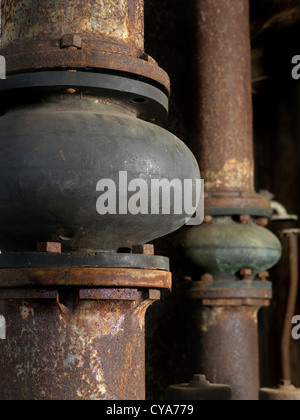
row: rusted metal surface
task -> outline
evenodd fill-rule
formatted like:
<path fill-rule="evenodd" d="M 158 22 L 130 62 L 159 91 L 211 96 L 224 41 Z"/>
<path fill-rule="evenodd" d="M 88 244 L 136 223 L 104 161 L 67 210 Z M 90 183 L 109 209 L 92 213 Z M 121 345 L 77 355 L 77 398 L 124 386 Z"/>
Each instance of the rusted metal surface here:
<path fill-rule="evenodd" d="M 166 289 L 171 289 L 172 282 L 171 279 L 171 273 L 167 271 L 157 270 L 135 269 L 109 268 L 94 268 L 67 267 L 63 268 L 43 268 L 5 269 L 0 269 L 0 281 L 1 287 L 27 287 L 64 286 L 109 287 L 118 287 L 127 288 L 132 287 Z"/>
<path fill-rule="evenodd" d="M 167 75 L 150 56 L 144 53 L 144 0 L 95 0 L 83 1 L 71 0 L 67 1 L 44 0 L 37 2 L 33 0 L 4 0 L 2 7 L 2 47 L 1 54 L 6 57 L 8 73 L 27 71 L 31 69 L 70 68 L 81 68 L 106 69 L 126 72 L 146 77 L 160 84 L 169 92 L 170 82 Z"/>
<path fill-rule="evenodd" d="M 62 247 L 61 243 L 49 242 L 41 242 L 37 244 L 37 252 L 57 253 L 61 253 L 62 249 Z"/>
<path fill-rule="evenodd" d="M 252 116 L 251 77 L 250 23 L 249 15 L 249 0 L 235 0 L 225 4 L 223 0 L 217 0 L 213 2 L 206 0 L 198 0 L 197 5 L 197 66 L 198 88 L 197 92 L 198 116 L 196 124 L 197 142 L 195 150 L 206 186 L 206 199 L 205 204 L 207 214 L 243 214 L 261 215 L 270 211 L 267 200 L 254 192 L 254 172 Z"/>
<path fill-rule="evenodd" d="M 210 382 L 227 384 L 233 388 L 233 400 L 258 400 L 259 388 L 259 361 L 257 315 L 260 308 L 269 306 L 272 295 L 272 283 L 265 281 L 234 281 L 228 282 L 212 281 L 207 277 L 209 281 L 193 282 L 188 296 L 199 301 L 196 310 L 198 337 L 198 371 L 204 372 Z"/>
<path fill-rule="evenodd" d="M 291 383 L 291 382 L 286 380 L 282 380 L 282 381 L 278 388 L 262 388 L 260 391 L 260 400 L 273 401 L 289 401 L 287 400 L 295 401 L 299 400 L 300 402 L 300 389 L 295 388 Z"/>
<path fill-rule="evenodd" d="M 154 245 L 150 244 L 146 244 L 144 245 L 133 245 L 132 249 L 132 253 L 135 254 L 152 255 L 154 255 Z"/>
<path fill-rule="evenodd" d="M 259 388 L 259 357 L 258 346 L 257 313 L 261 303 L 258 299 L 257 304 L 253 301 L 252 306 L 213 306 L 213 302 L 210 303 L 211 306 L 199 306 L 198 313 L 199 344 L 198 359 L 198 370 L 205 373 L 208 380 L 215 383 L 228 384 L 232 387 L 233 393 L 233 400 L 258 400 Z"/>
<path fill-rule="evenodd" d="M 126 290 L 103 289 L 99 290 L 82 290 L 74 288 L 59 289 L 57 296 L 43 293 L 34 299 L 20 293 L 19 297 L 0 296 L 0 313 L 6 318 L 7 330 L 7 340 L 0 340 L 0 364 L 1 368 L 0 389 L 0 399 L 27 400 L 93 400 L 112 399 L 129 400 L 140 400 L 145 398 L 145 351 L 144 338 L 145 334 L 144 321 L 145 312 L 149 306 L 159 295 L 145 296 L 143 292 L 136 289 Z"/>
<path fill-rule="evenodd" d="M 287 230 L 283 230 L 281 235 L 288 237 L 289 245 L 289 263 L 290 281 L 288 298 L 281 343 L 281 351 L 283 376 L 284 380 L 291 382 L 292 378 L 291 365 L 291 354 L 290 349 L 292 326 L 292 320 L 295 315 L 298 295 L 299 273 L 298 250 L 298 236 L 300 233 L 300 229 L 291 229 Z"/>
<path fill-rule="evenodd" d="M 257 282 L 245 282 L 244 287 L 238 287 L 239 282 L 236 282 L 237 286 L 234 288 L 234 281 L 228 285 L 231 287 L 226 287 L 225 283 L 220 285 L 220 287 L 212 287 L 220 282 L 213 282 L 208 284 L 203 281 L 199 283 L 195 282 L 194 281 L 193 286 L 189 291 L 188 294 L 190 298 L 194 299 L 209 300 L 216 303 L 218 301 L 226 302 L 227 301 L 231 302 L 230 306 L 232 306 L 232 302 L 235 301 L 240 303 L 242 302 L 247 303 L 248 301 L 257 300 L 269 302 L 272 297 L 272 290 L 271 283 L 268 283 L 267 287 L 261 288 L 256 287 Z"/>
<path fill-rule="evenodd" d="M 38 2 L 30 0 L 4 0 L 2 3 L 2 13 L 3 17 L 2 32 L 2 45 L 4 46 L 21 38 L 52 37 L 56 34 L 61 36 L 70 33 L 87 33 L 96 37 L 96 38 L 107 37 L 116 41 L 121 41 L 125 44 L 142 50 L 144 46 L 144 25 L 143 21 L 144 5 L 144 0 L 92 0 L 86 1 L 68 0 L 67 2 L 63 0 L 41 0 Z"/>

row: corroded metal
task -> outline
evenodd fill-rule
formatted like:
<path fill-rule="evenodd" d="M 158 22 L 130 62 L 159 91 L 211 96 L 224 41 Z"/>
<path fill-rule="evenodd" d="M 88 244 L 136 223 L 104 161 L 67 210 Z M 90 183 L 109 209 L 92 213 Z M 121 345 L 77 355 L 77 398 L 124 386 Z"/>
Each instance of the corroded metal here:
<path fill-rule="evenodd" d="M 192 284 L 189 293 L 190 298 L 200 301 L 196 308 L 198 347 L 197 358 L 198 370 L 205 373 L 209 381 L 216 383 L 227 384 L 231 386 L 233 391 L 233 400 L 258 400 L 260 383 L 259 376 L 259 351 L 258 346 L 257 315 L 260 308 L 269 306 L 272 295 L 272 283 L 265 281 L 214 281 L 203 275 L 203 280 Z"/>
<path fill-rule="evenodd" d="M 268 201 L 254 191 L 254 167 L 252 121 L 250 25 L 249 12 L 249 0 L 236 0 L 226 3 L 222 0 L 211 1 L 207 0 L 198 0 L 197 5 L 197 68 L 198 88 L 197 92 L 198 112 L 198 118 L 195 125 L 197 142 L 195 150 L 206 186 L 206 198 L 205 205 L 207 214 L 229 215 L 238 214 L 267 215 L 270 211 Z"/>
<path fill-rule="evenodd" d="M 228 304 L 213 301 L 207 302 L 203 301 L 203 306 L 199 306 L 198 321 L 199 329 L 198 336 L 199 340 L 198 363 L 198 370 L 205 373 L 207 377 L 211 382 L 218 383 L 227 383 L 232 387 L 233 393 L 233 400 L 258 400 L 259 386 L 259 354 L 258 347 L 257 314 L 259 309 L 262 305 L 267 306 L 270 301 L 266 299 L 265 301 L 259 300 L 252 300 L 242 305 L 240 301 L 228 301 Z"/>
<path fill-rule="evenodd" d="M 144 316 L 149 305 L 159 297 L 159 292 L 154 290 L 145 294 L 137 289 L 78 289 L 73 287 L 37 291 L 29 297 L 27 291 L 7 290 L 6 295 L 0 294 L 0 313 L 5 317 L 7 326 L 6 340 L 0 340 L 0 364 L 1 368 L 0 389 L 0 399 L 27 400 L 62 400 L 93 399 L 140 400 L 145 398 L 145 374 Z"/>
<path fill-rule="evenodd" d="M 248 276 L 249 280 L 253 280 L 257 274 L 268 269 L 276 264 L 279 260 L 281 256 L 281 246 L 280 242 L 276 236 L 268 230 L 259 226 L 253 222 L 245 224 L 236 222 L 230 217 L 215 217 L 211 223 L 191 228 L 183 231 L 178 241 L 182 245 L 186 257 L 196 265 L 201 267 L 205 273 L 213 274 L 214 280 L 244 279 Z"/>
<path fill-rule="evenodd" d="M 292 320 L 295 315 L 298 295 L 299 277 L 298 244 L 298 236 L 300 233 L 300 229 L 288 229 L 282 231 L 282 235 L 288 237 L 289 243 L 289 265 L 290 281 L 288 298 L 283 330 L 281 344 L 281 352 L 283 376 L 284 380 L 291 382 L 292 378 L 290 345 L 291 341 L 292 324 Z"/>
<path fill-rule="evenodd" d="M 167 271 L 142 269 L 110 268 L 95 268 L 67 267 L 62 268 L 48 268 L 0 269 L 0 277 L 1 287 L 40 287 L 60 285 L 61 286 L 76 286 L 99 287 L 139 287 L 144 288 L 151 287 L 171 289 L 171 273 Z"/>
<path fill-rule="evenodd" d="M 290 281 L 287 305 L 284 322 L 281 344 L 281 359 L 283 379 L 277 388 L 264 388 L 260 390 L 260 400 L 300 400 L 300 389 L 295 388 L 292 382 L 291 349 L 290 351 L 292 324 L 292 319 L 295 314 L 296 306 L 298 295 L 299 271 L 298 252 L 298 236 L 300 233 L 300 229 L 294 229 L 281 230 L 281 236 L 287 237 L 289 242 L 289 261 Z"/>
<path fill-rule="evenodd" d="M 135 74 L 146 77 L 161 85 L 165 89 L 169 91 L 170 84 L 168 76 L 157 64 L 154 60 L 144 53 L 144 0 L 94 0 L 84 1 L 70 0 L 66 1 L 44 0 L 4 0 L 1 9 L 2 19 L 1 54 L 6 57 L 8 73 L 24 72 L 30 70 L 58 68 L 65 69 L 77 69 L 82 68 L 105 69 Z"/>
<path fill-rule="evenodd" d="M 190 296 L 199 301 L 196 312 L 199 330 L 198 370 L 204 373 L 210 382 L 228 384 L 233 388 L 233 400 L 258 400 L 259 388 L 259 353 L 258 348 L 257 313 L 260 308 L 269 305 L 272 294 L 271 283 L 254 281 L 255 277 L 277 263 L 281 255 L 281 245 L 275 235 L 255 223 L 255 218 L 264 219 L 270 215 L 270 207 L 267 199 L 254 191 L 254 170 L 251 91 L 251 62 L 249 0 L 234 0 L 226 3 L 221 0 L 197 0 L 197 91 L 198 117 L 195 123 L 196 137 L 195 151 L 206 185 L 205 211 L 208 217 L 205 224 L 183 231 L 179 241 L 189 261 L 194 262 L 194 280 L 202 276 L 202 282 L 191 287 Z"/>

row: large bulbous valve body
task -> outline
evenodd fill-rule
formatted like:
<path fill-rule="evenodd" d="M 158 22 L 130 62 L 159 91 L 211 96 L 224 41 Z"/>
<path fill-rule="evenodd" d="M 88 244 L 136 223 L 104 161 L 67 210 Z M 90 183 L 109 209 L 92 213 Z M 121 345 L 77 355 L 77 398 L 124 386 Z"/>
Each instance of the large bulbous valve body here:
<path fill-rule="evenodd" d="M 28 251 L 32 250 L 39 241 L 63 242 L 65 249 L 72 250 L 116 251 L 120 248 L 145 243 L 181 227 L 192 214 L 174 214 L 174 199 L 170 198 L 170 214 L 162 214 L 162 201 L 158 195 L 159 214 L 151 214 L 153 207 L 153 180 L 180 180 L 182 187 L 188 178 L 195 188 L 195 179 L 200 177 L 197 162 L 186 146 L 176 137 L 160 127 L 137 118 L 135 108 L 119 103 L 111 103 L 100 98 L 75 95 L 36 96 L 31 102 L 11 108 L 0 119 L 0 138 L 1 150 L 0 165 L 2 172 L 0 183 L 0 216 L 1 220 L 0 241 L 2 249 Z M 133 210 L 129 207 L 131 198 L 137 202 Z M 131 181 L 136 186 L 129 191 Z"/>

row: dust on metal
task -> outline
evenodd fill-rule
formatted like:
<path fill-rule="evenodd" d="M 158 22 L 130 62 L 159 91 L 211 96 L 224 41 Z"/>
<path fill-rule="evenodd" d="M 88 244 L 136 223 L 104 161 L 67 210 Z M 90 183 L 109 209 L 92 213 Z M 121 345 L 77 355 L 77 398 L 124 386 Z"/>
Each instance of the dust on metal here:
<path fill-rule="evenodd" d="M 7 318 L 7 340 L 0 343 L 0 363 L 1 367 L 0 396 L 2 400 L 19 399 L 32 400 L 81 400 L 99 400 L 103 399 L 118 400 L 141 400 L 145 398 L 145 381 L 144 377 L 145 361 L 145 348 L 144 341 L 145 331 L 144 320 L 146 311 L 157 295 L 148 300 L 138 289 L 128 291 L 101 289 L 101 296 L 88 290 L 83 290 L 78 300 L 78 288 L 71 289 L 59 290 L 60 298 L 59 302 L 54 296 L 42 295 L 33 299 L 25 295 L 16 299 L 9 297 L 0 299 L 0 310 Z"/>

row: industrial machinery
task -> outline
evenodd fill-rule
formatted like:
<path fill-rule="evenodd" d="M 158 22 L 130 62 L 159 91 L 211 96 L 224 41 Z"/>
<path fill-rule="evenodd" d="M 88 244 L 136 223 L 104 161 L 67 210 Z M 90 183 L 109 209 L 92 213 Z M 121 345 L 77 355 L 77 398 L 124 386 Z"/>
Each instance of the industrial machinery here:
<path fill-rule="evenodd" d="M 2 4 L 1 54 L 7 61 L 7 79 L 1 81 L 0 156 L 1 179 L 0 184 L 0 245 L 0 313 L 6 318 L 7 339 L 0 342 L 0 399 L 145 399 L 145 369 L 144 318 L 147 307 L 161 296 L 159 291 L 172 288 L 168 259 L 154 255 L 153 247 L 145 244 L 182 226 L 191 214 L 163 213 L 159 204 L 157 213 L 144 212 L 130 214 L 128 203 L 138 189 L 127 191 L 130 182 L 143 181 L 151 200 L 151 180 L 190 180 L 194 183 L 200 176 L 197 162 L 183 142 L 155 124 L 164 120 L 168 114 L 169 77 L 144 50 L 143 0 L 93 1 L 87 2 L 72 0 L 66 2 L 22 0 L 5 0 Z M 107 181 L 114 187 L 100 209 L 96 206 L 100 196 L 108 192 Z"/>

